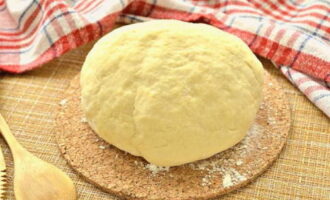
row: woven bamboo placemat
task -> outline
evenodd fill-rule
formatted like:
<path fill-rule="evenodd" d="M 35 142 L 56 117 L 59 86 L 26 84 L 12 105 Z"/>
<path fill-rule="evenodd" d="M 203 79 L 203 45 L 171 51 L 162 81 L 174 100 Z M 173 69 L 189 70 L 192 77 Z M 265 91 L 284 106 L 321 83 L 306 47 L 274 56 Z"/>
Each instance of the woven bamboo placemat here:
<path fill-rule="evenodd" d="M 296 89 L 268 62 L 264 61 L 266 68 L 278 81 L 288 97 L 292 110 L 293 124 L 287 144 L 279 158 L 269 170 L 252 183 L 239 190 L 222 197 L 221 200 L 310 200 L 325 200 L 330 198 L 330 120 L 314 106 Z M 106 200 L 115 198 L 90 184 L 74 173 L 61 156 L 55 140 L 54 121 L 54 110 L 61 99 L 61 95 L 65 90 L 71 80 L 79 71 L 86 55 L 93 44 L 89 44 L 73 51 L 45 65 L 41 68 L 21 75 L 0 74 L 0 111 L 7 120 L 13 132 L 24 146 L 34 154 L 66 171 L 74 181 L 78 190 L 80 200 Z M 7 199 L 14 200 L 12 183 L 13 169 L 13 162 L 9 150 L 0 137 L 0 144 L 3 148 L 7 163 L 9 180 Z"/>

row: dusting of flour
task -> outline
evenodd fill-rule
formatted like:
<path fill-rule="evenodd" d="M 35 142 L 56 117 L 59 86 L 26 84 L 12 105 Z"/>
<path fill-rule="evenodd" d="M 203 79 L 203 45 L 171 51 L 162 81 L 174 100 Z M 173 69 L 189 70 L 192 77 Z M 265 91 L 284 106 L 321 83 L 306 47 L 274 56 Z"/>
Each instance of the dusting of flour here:
<path fill-rule="evenodd" d="M 153 164 L 147 164 L 145 167 L 145 168 L 150 170 L 151 171 L 153 175 L 155 175 L 160 172 L 165 171 L 169 171 L 169 167 L 165 167 L 157 166 Z"/>
<path fill-rule="evenodd" d="M 68 100 L 67 99 L 63 99 L 58 103 L 62 106 L 63 106 L 67 104 L 68 102 Z"/>
<path fill-rule="evenodd" d="M 206 172 L 201 181 L 201 186 L 206 186 L 211 185 L 214 180 L 215 176 L 221 175 L 222 179 L 221 183 L 224 188 L 232 186 L 246 180 L 247 179 L 244 173 L 239 172 L 239 168 L 244 162 L 244 156 L 250 151 L 255 148 L 253 143 L 255 137 L 260 137 L 260 134 L 263 134 L 264 128 L 260 125 L 255 122 L 248 132 L 246 137 L 238 144 L 231 148 L 214 156 L 213 158 L 199 161 L 188 165 L 191 169 L 196 170 L 202 170 Z M 234 153 L 236 156 L 233 157 Z M 264 146 L 260 148 L 265 148 Z"/>
<path fill-rule="evenodd" d="M 246 137 L 238 144 L 233 147 L 214 156 L 208 159 L 203 160 L 185 165 L 193 170 L 205 171 L 205 175 L 201 179 L 200 186 L 206 187 L 212 185 L 219 177 L 223 178 L 220 181 L 221 187 L 228 188 L 235 185 L 247 180 L 246 175 L 242 172 L 240 172 L 240 167 L 245 163 L 244 159 L 246 154 L 255 149 L 255 138 L 259 137 L 265 131 L 263 127 L 257 123 L 254 123 L 248 132 Z M 151 172 L 152 176 L 156 176 L 160 172 L 164 173 L 168 173 L 169 177 L 173 177 L 173 175 L 169 173 L 170 167 L 165 167 L 157 166 L 153 164 L 145 164 L 139 161 L 134 161 L 134 164 L 139 167 L 142 167 Z M 258 149 L 267 149 L 267 147 L 259 147 L 258 145 Z"/>

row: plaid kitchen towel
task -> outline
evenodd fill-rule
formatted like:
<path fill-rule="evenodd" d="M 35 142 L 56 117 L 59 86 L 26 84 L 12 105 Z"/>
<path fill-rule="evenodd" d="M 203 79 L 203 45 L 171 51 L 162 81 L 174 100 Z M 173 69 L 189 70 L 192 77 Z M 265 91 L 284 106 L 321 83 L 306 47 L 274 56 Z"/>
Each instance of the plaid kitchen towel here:
<path fill-rule="evenodd" d="M 132 23 L 153 19 L 175 19 L 192 22 L 207 23 L 237 36 L 247 43 L 256 54 L 271 60 L 292 83 L 296 86 L 317 106 L 330 118 L 330 17 L 330 0 L 324 0 L 0 0 L 0 70 L 18 73 L 32 69 L 57 57 L 68 51 L 88 42 L 94 40 L 110 30 L 116 22 Z"/>

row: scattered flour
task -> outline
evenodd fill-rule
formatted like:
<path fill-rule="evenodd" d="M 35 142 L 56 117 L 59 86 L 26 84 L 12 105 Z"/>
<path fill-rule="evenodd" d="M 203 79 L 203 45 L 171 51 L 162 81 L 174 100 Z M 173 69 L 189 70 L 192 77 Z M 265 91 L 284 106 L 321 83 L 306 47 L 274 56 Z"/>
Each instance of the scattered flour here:
<path fill-rule="evenodd" d="M 231 171 L 233 175 L 234 181 L 236 182 L 245 181 L 246 179 L 246 177 L 242 175 L 234 169 L 231 170 Z"/>
<path fill-rule="evenodd" d="M 270 123 L 271 125 L 276 124 L 276 120 L 274 118 L 270 117 L 269 117 L 267 121 L 268 121 L 269 125 Z"/>
<path fill-rule="evenodd" d="M 255 122 L 249 130 L 247 135 L 250 136 L 256 136 L 262 134 L 264 132 L 264 128 L 260 125 L 256 123 Z"/>
<path fill-rule="evenodd" d="M 151 171 L 153 175 L 155 175 L 159 172 L 165 171 L 169 171 L 169 167 L 165 167 L 157 166 L 153 164 L 148 164 L 144 167 L 147 169 Z"/>
<path fill-rule="evenodd" d="M 225 168 L 224 165 L 228 164 L 231 166 L 239 166 L 243 164 L 243 160 L 224 159 L 219 159 L 221 160 L 209 161 L 202 161 L 201 163 L 195 164 L 189 164 L 189 167 L 194 170 L 202 170 L 207 172 L 207 174 L 202 178 L 201 183 L 202 186 L 207 186 L 212 184 L 212 180 L 216 174 L 220 174 L 224 177 L 223 182 L 223 186 L 225 187 L 229 187 L 232 185 L 240 182 L 246 180 L 246 177 L 238 172 L 236 169 L 232 168 Z"/>
<path fill-rule="evenodd" d="M 265 130 L 260 124 L 254 123 L 250 129 L 248 133 L 249 137 L 245 137 L 241 142 L 230 149 L 215 155 L 213 158 L 199 161 L 194 163 L 191 163 L 187 166 L 194 170 L 201 170 L 207 173 L 202 177 L 201 182 L 201 186 L 206 186 L 210 185 L 214 182 L 213 179 L 219 177 L 218 175 L 224 178 L 222 181 L 223 187 L 229 187 L 233 185 L 237 184 L 248 179 L 238 171 L 240 166 L 244 164 L 243 160 L 238 159 L 244 157 L 247 153 L 248 155 L 250 150 L 255 148 L 254 138 L 259 136 L 263 134 Z M 234 154 L 240 157 L 233 157 Z M 262 149 L 267 149 L 267 147 L 262 147 Z"/>
<path fill-rule="evenodd" d="M 206 186 L 211 185 L 211 180 L 212 176 L 211 175 L 207 175 L 203 177 L 202 180 L 201 186 L 202 184 L 202 186 Z"/>
<path fill-rule="evenodd" d="M 239 166 L 243 164 L 243 161 L 242 160 L 238 160 L 236 163 L 237 166 Z"/>
<path fill-rule="evenodd" d="M 83 123 L 87 123 L 87 118 L 86 117 L 82 117 L 80 121 Z"/>
<path fill-rule="evenodd" d="M 134 164 L 139 167 L 144 167 L 144 163 L 139 161 L 136 161 L 135 159 Z"/>
<path fill-rule="evenodd" d="M 226 187 L 224 188 L 232 186 L 233 184 L 232 180 L 231 175 L 227 173 L 227 175 L 226 173 L 223 179 L 223 187 Z"/>
<path fill-rule="evenodd" d="M 240 159 L 232 157 L 233 152 L 241 157 L 249 153 L 250 149 L 254 149 L 254 138 L 259 136 L 263 134 L 265 130 L 260 124 L 254 123 L 248 132 L 249 137 L 245 137 L 241 142 L 230 149 L 215 155 L 213 159 L 208 159 L 188 164 L 188 167 L 194 170 L 199 170 L 206 171 L 206 175 L 203 176 L 200 184 L 205 187 L 210 185 L 214 182 L 213 179 L 219 177 L 216 175 L 220 175 L 223 177 L 222 182 L 222 187 L 230 187 L 248 179 L 244 175 L 237 171 L 237 167 L 241 166 L 244 162 Z M 169 167 L 165 167 L 157 166 L 153 164 L 148 164 L 144 165 L 143 162 L 134 161 L 134 165 L 141 166 L 151 171 L 152 175 L 156 175 L 157 173 L 162 172 L 169 171 Z M 267 147 L 262 147 L 262 149 L 267 149 Z M 170 178 L 174 175 L 169 174 Z"/>
<path fill-rule="evenodd" d="M 260 109 L 265 109 L 266 107 L 265 103 L 263 101 L 260 106 Z"/>
<path fill-rule="evenodd" d="M 63 99 L 58 103 L 62 106 L 63 106 L 67 104 L 68 100 L 67 99 Z"/>

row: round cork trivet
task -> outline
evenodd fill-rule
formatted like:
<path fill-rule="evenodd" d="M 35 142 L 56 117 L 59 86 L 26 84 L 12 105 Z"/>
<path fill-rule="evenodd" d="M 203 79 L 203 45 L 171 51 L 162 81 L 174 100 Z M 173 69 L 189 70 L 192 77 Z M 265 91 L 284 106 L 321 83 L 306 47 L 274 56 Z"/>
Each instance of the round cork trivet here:
<path fill-rule="evenodd" d="M 234 190 L 246 184 L 265 171 L 278 156 L 286 141 L 290 127 L 291 118 L 288 103 L 282 91 L 275 80 L 265 71 L 265 82 L 263 91 L 264 97 L 255 121 L 247 135 L 241 142 L 233 147 L 210 158 L 181 166 L 167 168 L 158 168 L 148 163 L 142 158 L 133 156 L 110 145 L 96 135 L 86 122 L 80 107 L 80 89 L 78 76 L 74 79 L 61 102 L 56 120 L 57 140 L 59 147 L 65 158 L 72 167 L 88 181 L 98 186 L 107 192 L 126 199 L 152 199 L 175 200 L 207 199 L 216 197 Z"/>

